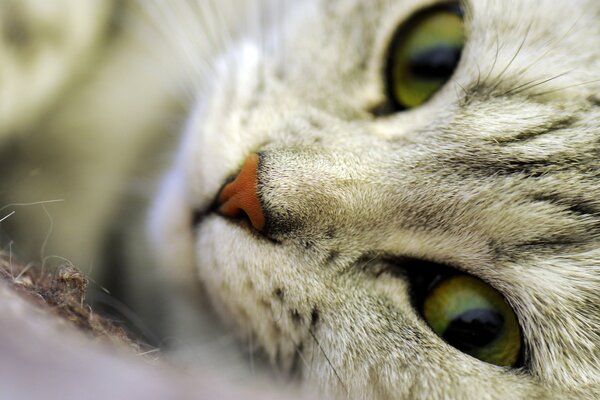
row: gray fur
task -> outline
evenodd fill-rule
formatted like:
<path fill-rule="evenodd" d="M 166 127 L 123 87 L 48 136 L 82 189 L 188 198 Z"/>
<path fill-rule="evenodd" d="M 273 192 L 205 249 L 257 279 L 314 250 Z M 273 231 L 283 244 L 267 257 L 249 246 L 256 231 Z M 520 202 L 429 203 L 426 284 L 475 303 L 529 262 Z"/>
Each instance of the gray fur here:
<path fill-rule="evenodd" d="M 381 74 L 384 51 L 397 24 L 427 2 L 308 1 L 288 12 L 282 31 L 263 33 L 283 38 L 275 51 L 246 39 L 224 54 L 191 119 L 168 186 L 156 208 L 154 229 L 159 247 L 167 248 L 172 242 L 187 243 L 186 252 L 168 253 L 168 275 L 175 274 L 185 282 L 197 272 L 216 306 L 244 337 L 255 337 L 273 361 L 286 368 L 298 364 L 306 386 L 318 385 L 324 393 L 360 398 L 536 398 L 575 396 L 593 398 L 600 393 L 599 332 L 600 234 L 600 109 L 597 104 L 600 30 L 598 4 L 591 2 L 516 2 L 482 1 L 465 3 L 468 41 L 455 77 L 423 107 L 386 117 L 374 117 L 367 111 L 382 101 Z M 499 290 L 515 310 L 525 336 L 526 368 L 513 370 L 491 366 L 463 354 L 432 333 L 410 304 L 406 279 L 387 273 L 377 274 L 388 260 L 412 257 L 447 264 L 481 278 Z M 267 238 L 257 236 L 215 214 L 207 215 L 194 232 L 184 211 L 175 219 L 171 210 L 207 210 L 225 179 L 235 173 L 250 152 L 260 152 L 259 191 L 267 217 Z M 179 258 L 181 265 L 174 273 L 172 259 Z"/>

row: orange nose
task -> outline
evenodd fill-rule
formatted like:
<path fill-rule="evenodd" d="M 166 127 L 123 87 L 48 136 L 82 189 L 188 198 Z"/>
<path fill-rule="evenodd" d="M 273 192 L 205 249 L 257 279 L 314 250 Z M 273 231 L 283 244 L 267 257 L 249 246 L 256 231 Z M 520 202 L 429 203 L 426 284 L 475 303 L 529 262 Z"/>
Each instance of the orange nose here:
<path fill-rule="evenodd" d="M 250 222 L 255 229 L 259 231 L 263 229 L 265 224 L 265 219 L 264 215 L 257 192 L 257 174 L 259 158 L 258 154 L 252 154 L 247 158 L 238 175 L 232 182 L 224 186 L 218 198 L 219 207 L 218 212 L 227 217 L 234 218 L 244 214 L 249 218 Z"/>

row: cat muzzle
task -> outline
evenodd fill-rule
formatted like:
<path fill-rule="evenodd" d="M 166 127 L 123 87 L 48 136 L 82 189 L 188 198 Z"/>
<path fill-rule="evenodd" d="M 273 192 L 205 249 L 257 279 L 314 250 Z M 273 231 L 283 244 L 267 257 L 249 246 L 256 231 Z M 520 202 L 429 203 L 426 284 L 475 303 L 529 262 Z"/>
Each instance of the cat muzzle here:
<path fill-rule="evenodd" d="M 261 231 L 265 226 L 265 217 L 262 206 L 257 193 L 259 156 L 256 154 L 251 154 L 245 161 L 240 171 L 233 181 L 225 185 L 222 189 L 218 197 L 218 213 L 228 218 L 236 219 L 247 218 L 254 229 Z"/>

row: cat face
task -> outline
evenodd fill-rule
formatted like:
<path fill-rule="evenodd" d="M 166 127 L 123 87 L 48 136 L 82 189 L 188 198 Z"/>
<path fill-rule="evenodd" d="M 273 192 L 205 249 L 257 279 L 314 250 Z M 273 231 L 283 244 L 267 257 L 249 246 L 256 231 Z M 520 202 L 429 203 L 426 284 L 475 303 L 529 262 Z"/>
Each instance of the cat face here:
<path fill-rule="evenodd" d="M 229 46 L 215 63 L 190 116 L 177 159 L 161 191 L 153 215 L 153 233 L 168 276 L 191 291 L 198 277 L 218 310 L 242 336 L 252 336 L 279 367 L 300 370 L 303 381 L 328 393 L 360 398 L 482 398 L 524 398 L 598 391 L 600 250 L 599 243 L 600 114 L 597 79 L 600 68 L 600 6 L 593 2 L 521 2 L 477 1 L 463 3 L 465 44 L 451 78 L 421 105 L 404 110 L 389 108 L 389 80 L 385 77 L 394 36 L 417 14 L 434 6 L 432 1 L 405 0 L 401 1 L 317 0 L 279 8 L 277 22 L 254 40 L 250 35 Z M 436 335 L 415 298 L 416 282 L 429 270 L 443 267 L 477 278 L 501 294 L 516 316 L 522 341 L 521 361 L 502 368 L 473 357 Z M 257 194 L 267 224 L 260 231 L 245 222 L 219 215 L 213 205 L 221 189 L 252 153 L 258 153 Z"/>

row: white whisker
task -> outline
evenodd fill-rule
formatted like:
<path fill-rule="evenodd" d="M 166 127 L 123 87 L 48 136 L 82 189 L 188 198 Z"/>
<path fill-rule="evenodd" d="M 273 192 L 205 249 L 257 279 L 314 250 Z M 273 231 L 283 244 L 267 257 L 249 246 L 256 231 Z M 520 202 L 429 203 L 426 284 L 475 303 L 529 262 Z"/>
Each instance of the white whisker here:
<path fill-rule="evenodd" d="M 12 211 L 12 212 L 5 216 L 1 218 L 0 219 L 0 223 L 1 223 L 9 218 L 16 213 L 16 211 Z"/>

